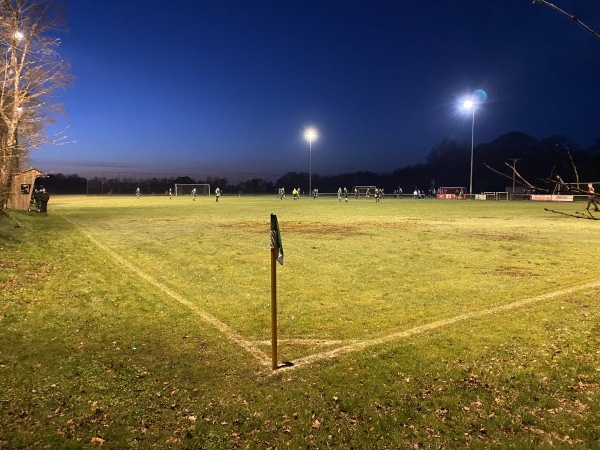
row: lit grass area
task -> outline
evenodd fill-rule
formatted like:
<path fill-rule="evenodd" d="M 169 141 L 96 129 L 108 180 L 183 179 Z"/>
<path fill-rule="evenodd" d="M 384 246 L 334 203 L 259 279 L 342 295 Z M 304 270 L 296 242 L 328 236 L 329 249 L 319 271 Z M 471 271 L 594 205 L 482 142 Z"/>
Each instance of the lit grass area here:
<path fill-rule="evenodd" d="M 0 314 L 0 448 L 158 447 L 191 448 L 519 448 L 594 447 L 600 438 L 600 320 L 596 246 L 590 238 L 598 234 L 598 222 L 570 218 L 544 211 L 544 203 L 393 199 L 338 202 L 336 198 L 279 200 L 274 197 L 197 197 L 102 197 L 54 196 L 47 215 L 21 212 L 0 216 L 2 302 Z M 278 266 L 279 360 L 294 365 L 270 371 L 270 286 L 269 213 L 278 214 L 285 253 L 285 266 Z M 583 206 L 570 203 L 552 207 L 571 212 Z"/>

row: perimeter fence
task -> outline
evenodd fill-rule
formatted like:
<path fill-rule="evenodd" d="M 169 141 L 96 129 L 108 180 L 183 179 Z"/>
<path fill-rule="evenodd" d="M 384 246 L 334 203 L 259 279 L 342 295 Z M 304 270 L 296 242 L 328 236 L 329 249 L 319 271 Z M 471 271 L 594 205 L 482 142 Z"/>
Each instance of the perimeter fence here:
<path fill-rule="evenodd" d="M 234 185 L 230 184 L 227 178 L 207 176 L 202 174 L 189 174 L 184 176 L 165 173 L 117 172 L 90 172 L 86 178 L 86 195 L 121 194 L 134 195 L 138 187 L 142 195 L 164 195 L 177 184 L 209 184 L 212 192 L 218 185 L 222 192 L 233 193 L 241 192 L 250 193 L 265 193 L 272 183 L 260 178 L 251 179 Z"/>

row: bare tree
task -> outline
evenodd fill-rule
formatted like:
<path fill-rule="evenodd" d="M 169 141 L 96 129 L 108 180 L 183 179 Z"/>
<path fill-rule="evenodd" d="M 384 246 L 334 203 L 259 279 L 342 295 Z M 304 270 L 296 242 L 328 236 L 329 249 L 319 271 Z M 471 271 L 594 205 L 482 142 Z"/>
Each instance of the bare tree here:
<path fill-rule="evenodd" d="M 575 182 L 565 182 L 559 173 L 553 173 L 547 178 L 541 180 L 542 185 L 538 184 L 532 184 L 517 172 L 514 165 L 504 164 L 511 169 L 513 181 L 518 180 L 518 183 L 524 186 L 531 191 L 544 192 L 560 191 L 561 189 L 572 194 L 588 194 L 588 191 L 580 188 L 579 174 L 570 152 L 566 151 L 573 171 Z M 595 38 L 600 39 L 600 34 L 584 23 L 578 18 L 546 0 L 533 0 L 533 4 L 543 4 L 548 6 L 574 21 L 578 25 L 594 36 Z M 600 220 L 587 210 L 586 213 L 576 212 L 572 214 L 545 208 L 546 211 L 573 217 L 595 220 Z M 507 174 L 492 168 L 486 165 L 486 167 L 496 173 L 505 177 L 510 177 Z"/>
<path fill-rule="evenodd" d="M 496 174 L 508 179 L 512 178 L 513 182 L 525 187 L 526 190 L 532 193 L 552 194 L 556 192 L 565 192 L 569 194 L 584 195 L 588 195 L 588 189 L 582 189 L 578 171 L 570 151 L 565 149 L 570 162 L 573 173 L 574 181 L 565 181 L 561 175 L 553 170 L 548 177 L 540 179 L 536 182 L 531 182 L 524 177 L 516 168 L 514 164 L 504 163 L 509 170 L 509 173 L 498 170 L 486 164 L 484 166 Z M 546 207 L 545 210 L 556 214 L 573 217 L 580 219 L 600 220 L 600 218 L 592 214 L 587 208 L 585 212 L 576 211 L 572 213 L 568 212 L 557 211 Z M 597 193 L 594 197 L 598 197 Z"/>
<path fill-rule="evenodd" d="M 46 136 L 45 131 L 47 125 L 56 121 L 57 115 L 62 112 L 62 105 L 53 98 L 57 91 L 71 84 L 70 67 L 60 56 L 57 50 L 61 41 L 54 35 L 63 29 L 64 11 L 55 0 L 0 0 L 0 185 L 0 206 L 4 207 L 8 198 L 12 176 L 22 168 L 23 161 L 29 151 L 47 143 L 58 143 L 66 137 L 62 133 L 57 136 Z"/>

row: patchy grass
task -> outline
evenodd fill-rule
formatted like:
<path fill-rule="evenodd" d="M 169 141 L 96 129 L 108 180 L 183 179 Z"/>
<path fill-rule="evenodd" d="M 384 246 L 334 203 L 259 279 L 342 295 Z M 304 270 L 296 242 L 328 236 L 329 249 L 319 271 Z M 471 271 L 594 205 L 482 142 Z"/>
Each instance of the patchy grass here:
<path fill-rule="evenodd" d="M 279 200 L 259 197 L 213 199 L 77 197 L 53 197 L 49 215 L 21 213 L 0 216 L 2 299 L 0 305 L 0 448 L 310 448 L 594 448 L 600 438 L 600 319 L 595 249 L 582 236 L 597 234 L 597 223 L 555 216 L 528 202 L 464 202 L 385 199 L 377 204 L 363 200 L 338 203 L 336 199 Z M 268 232 L 270 212 L 278 213 L 287 263 L 278 269 L 279 317 L 279 359 L 295 365 L 270 372 L 270 309 Z"/>

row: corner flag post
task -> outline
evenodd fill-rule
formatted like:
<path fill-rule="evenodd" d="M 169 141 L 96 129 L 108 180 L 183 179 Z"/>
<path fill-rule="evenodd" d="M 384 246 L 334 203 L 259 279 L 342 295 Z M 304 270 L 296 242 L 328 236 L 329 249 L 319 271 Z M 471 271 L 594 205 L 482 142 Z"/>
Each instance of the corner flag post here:
<path fill-rule="evenodd" d="M 277 370 L 277 300 L 276 277 L 276 263 L 278 262 L 283 265 L 283 250 L 277 217 L 275 214 L 271 214 L 270 221 L 270 233 L 271 255 L 271 314 L 272 324 L 271 328 L 272 342 L 272 369 Z"/>

